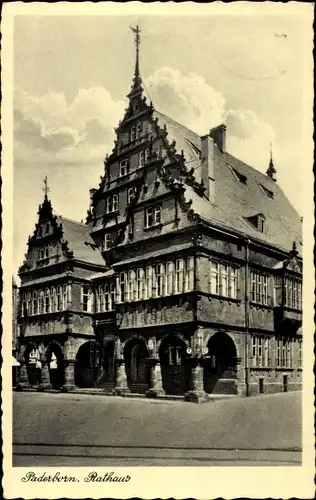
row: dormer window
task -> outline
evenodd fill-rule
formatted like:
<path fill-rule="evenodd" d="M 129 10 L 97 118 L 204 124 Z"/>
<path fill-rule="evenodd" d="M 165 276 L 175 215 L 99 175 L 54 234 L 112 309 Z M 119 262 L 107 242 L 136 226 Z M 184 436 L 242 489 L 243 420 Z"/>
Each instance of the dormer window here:
<path fill-rule="evenodd" d="M 124 160 L 120 162 L 120 172 L 119 174 L 121 178 L 129 173 L 129 165 L 128 160 Z"/>
<path fill-rule="evenodd" d="M 260 183 L 258 182 L 259 185 L 261 189 L 268 198 L 273 199 L 274 197 L 274 193 L 270 190 L 268 189 Z"/>
<path fill-rule="evenodd" d="M 262 233 L 265 233 L 265 218 L 261 217 L 263 216 L 258 216 L 257 219 L 257 226 L 258 230 Z"/>
<path fill-rule="evenodd" d="M 247 217 L 247 219 L 258 231 L 262 233 L 266 233 L 266 219 L 264 215 L 262 214 L 258 214 L 250 217 Z"/>
<path fill-rule="evenodd" d="M 235 169 L 232 165 L 228 164 L 228 165 L 230 169 L 237 181 L 243 184 L 247 185 L 247 177 L 239 172 L 237 169 Z"/>

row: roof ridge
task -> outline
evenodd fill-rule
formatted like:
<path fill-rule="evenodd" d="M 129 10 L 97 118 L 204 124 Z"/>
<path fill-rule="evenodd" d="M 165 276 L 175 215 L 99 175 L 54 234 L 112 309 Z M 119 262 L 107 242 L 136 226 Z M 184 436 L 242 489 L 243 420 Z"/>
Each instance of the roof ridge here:
<path fill-rule="evenodd" d="M 67 217 L 61 215 L 54 211 L 56 216 L 62 220 L 63 221 L 69 222 L 83 227 L 88 228 L 86 224 L 84 223 L 82 223 L 73 219 L 71 219 Z"/>
<path fill-rule="evenodd" d="M 201 136 L 196 132 L 195 132 L 191 129 L 185 125 L 184 125 L 177 121 L 165 114 L 161 112 L 155 108 L 155 112 L 161 115 L 165 118 L 169 120 L 175 124 L 176 125 L 177 125 L 193 134 L 199 138 L 201 138 Z"/>

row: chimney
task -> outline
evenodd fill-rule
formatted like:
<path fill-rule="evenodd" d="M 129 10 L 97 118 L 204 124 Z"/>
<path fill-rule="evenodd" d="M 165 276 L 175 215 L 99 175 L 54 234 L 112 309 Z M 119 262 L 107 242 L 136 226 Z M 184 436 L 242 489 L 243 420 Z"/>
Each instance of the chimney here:
<path fill-rule="evenodd" d="M 214 165 L 214 141 L 210 135 L 206 135 L 201 138 L 201 144 L 202 174 L 201 176 L 206 189 L 205 194 L 212 204 L 214 203 L 215 195 L 215 188 Z"/>
<path fill-rule="evenodd" d="M 218 125 L 220 126 L 215 127 L 210 130 L 210 135 L 214 141 L 221 153 L 224 153 L 226 150 L 226 127 L 224 124 Z"/>

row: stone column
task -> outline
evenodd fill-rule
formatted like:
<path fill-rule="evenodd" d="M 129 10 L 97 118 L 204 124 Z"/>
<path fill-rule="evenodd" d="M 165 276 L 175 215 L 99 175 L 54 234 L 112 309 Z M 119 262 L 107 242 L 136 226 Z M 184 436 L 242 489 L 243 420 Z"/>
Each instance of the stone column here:
<path fill-rule="evenodd" d="M 205 401 L 207 397 L 203 387 L 203 360 L 200 358 L 192 358 L 188 361 L 191 366 L 191 388 L 185 395 L 185 401 L 188 401 L 198 403 Z"/>
<path fill-rule="evenodd" d="M 62 388 L 62 392 L 68 392 L 76 389 L 75 380 L 75 375 L 74 371 L 75 363 L 73 360 L 68 360 L 64 362 L 65 366 L 65 383 Z"/>
<path fill-rule="evenodd" d="M 127 381 L 127 377 L 125 367 L 125 362 L 124 358 L 118 358 L 120 359 L 116 359 L 116 385 L 114 391 L 115 395 L 122 395 L 130 393 L 130 389 L 128 388 Z"/>
<path fill-rule="evenodd" d="M 47 356 L 43 356 L 41 360 L 42 365 L 41 372 L 41 376 L 42 380 L 40 384 L 38 385 L 37 390 L 41 392 L 52 388 L 50 381 L 49 367 L 49 363 L 46 357 Z"/>
<path fill-rule="evenodd" d="M 153 398 L 164 395 L 165 393 L 162 386 L 161 366 L 158 358 L 148 358 L 147 362 L 148 362 L 150 369 L 150 385 L 149 389 L 146 393 L 146 397 Z"/>
<path fill-rule="evenodd" d="M 24 355 L 25 349 L 24 345 L 20 352 L 18 360 L 20 364 L 19 371 L 18 380 L 16 385 L 16 389 L 19 391 L 23 391 L 23 389 L 30 388 L 30 386 L 27 369 L 26 361 Z"/>

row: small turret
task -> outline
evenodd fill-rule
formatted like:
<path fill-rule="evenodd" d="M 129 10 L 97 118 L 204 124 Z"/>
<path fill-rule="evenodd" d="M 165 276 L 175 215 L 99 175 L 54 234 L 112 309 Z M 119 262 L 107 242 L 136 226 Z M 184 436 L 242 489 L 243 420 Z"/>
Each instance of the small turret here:
<path fill-rule="evenodd" d="M 276 170 L 274 166 L 272 151 L 272 144 L 270 144 L 270 159 L 269 166 L 266 172 L 267 176 L 271 178 L 274 182 L 276 182 L 275 173 L 276 175 Z"/>

